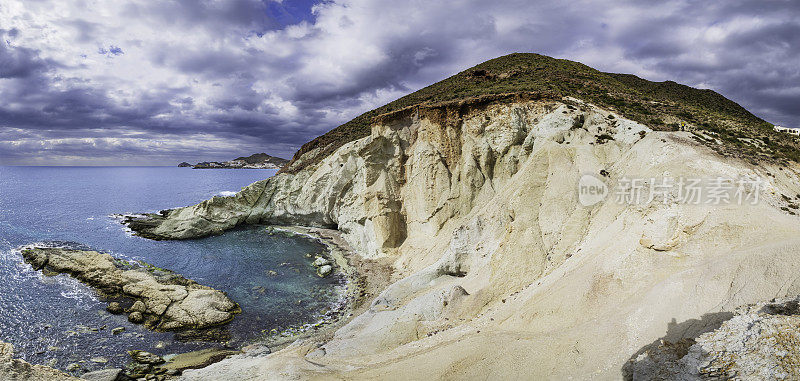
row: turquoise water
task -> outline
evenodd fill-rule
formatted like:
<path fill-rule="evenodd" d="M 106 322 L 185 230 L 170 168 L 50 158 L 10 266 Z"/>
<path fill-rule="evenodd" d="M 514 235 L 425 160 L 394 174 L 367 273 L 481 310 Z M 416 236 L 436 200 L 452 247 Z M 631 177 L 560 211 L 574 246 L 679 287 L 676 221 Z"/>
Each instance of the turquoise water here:
<path fill-rule="evenodd" d="M 17 248 L 22 245 L 41 243 L 87 247 L 127 259 L 140 259 L 162 268 L 170 269 L 198 282 L 224 291 L 244 309 L 226 328 L 214 333 L 229 346 L 239 347 L 258 340 L 271 330 L 281 330 L 318 321 L 331 305 L 338 301 L 342 281 L 339 277 L 318 278 L 309 257 L 325 249 L 319 242 L 296 236 L 269 235 L 261 226 L 238 229 L 219 236 L 187 241 L 152 241 L 130 235 L 112 214 L 147 212 L 193 204 L 215 195 L 238 191 L 241 187 L 273 175 L 275 170 L 198 170 L 164 167 L 0 167 L 0 341 L 13 343 L 18 356 L 34 363 L 51 365 L 64 370 L 69 364 L 81 361 L 82 371 L 125 365 L 129 360 L 125 352 L 136 348 L 163 355 L 217 346 L 221 344 L 177 337 L 172 333 L 156 333 L 127 322 L 125 316 L 110 315 L 104 311 L 105 304 L 91 289 L 67 276 L 45 277 L 23 262 Z M 125 333 L 113 336 L 111 329 L 125 326 Z"/>

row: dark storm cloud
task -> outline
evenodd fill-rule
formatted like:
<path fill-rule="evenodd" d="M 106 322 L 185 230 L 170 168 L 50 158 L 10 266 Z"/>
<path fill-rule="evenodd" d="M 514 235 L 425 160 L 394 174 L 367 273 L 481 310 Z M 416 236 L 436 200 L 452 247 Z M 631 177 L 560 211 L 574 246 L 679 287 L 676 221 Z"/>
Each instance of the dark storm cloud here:
<path fill-rule="evenodd" d="M 652 80 L 668 80 L 716 90 L 773 123 L 800 127 L 800 2 L 775 0 L 710 2 L 693 0 L 536 2 L 517 0 L 498 2 L 478 0 L 453 2 L 321 1 L 311 13 L 312 1 L 262 1 L 258 0 L 141 2 L 124 0 L 88 8 L 88 3 L 8 0 L 16 6 L 0 10 L 0 110 L 0 161 L 8 164 L 39 163 L 68 158 L 75 162 L 137 162 L 146 155 L 155 163 L 189 160 L 220 160 L 257 151 L 290 156 L 299 145 L 358 114 L 498 55 L 528 51 L 577 60 L 604 71 L 631 72 Z"/>
<path fill-rule="evenodd" d="M 19 78 L 27 78 L 42 70 L 46 70 L 49 63 L 40 58 L 37 50 L 22 47 L 14 46 L 11 40 L 19 33 L 18 29 L 5 30 L 0 28 L 0 60 L 0 79 Z"/>
<path fill-rule="evenodd" d="M 662 78 L 668 78 L 692 85 L 703 84 L 738 102 L 769 121 L 794 127 L 800 127 L 800 48 L 800 1 L 732 1 L 728 2 L 684 2 L 675 13 L 664 15 L 652 15 L 638 23 L 631 23 L 614 42 L 625 48 L 625 59 L 645 61 L 650 70 L 658 71 Z M 638 36 L 634 40 L 628 36 Z"/>
<path fill-rule="evenodd" d="M 135 3 L 130 2 L 126 4 L 124 15 L 133 18 L 154 18 L 166 23 L 177 23 L 186 28 L 217 28 L 223 31 L 232 27 L 250 28 L 254 31 L 262 31 L 270 29 L 276 25 L 267 11 L 267 1 L 257 0 L 200 1 L 194 0 L 174 0 L 166 1 Z"/>

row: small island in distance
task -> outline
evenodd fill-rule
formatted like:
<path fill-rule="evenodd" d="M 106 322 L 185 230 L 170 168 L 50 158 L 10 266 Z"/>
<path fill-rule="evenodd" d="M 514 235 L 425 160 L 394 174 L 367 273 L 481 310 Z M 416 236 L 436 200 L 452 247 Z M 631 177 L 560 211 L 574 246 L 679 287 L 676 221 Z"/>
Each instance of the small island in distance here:
<path fill-rule="evenodd" d="M 269 155 L 265 153 L 259 153 L 244 157 L 239 157 L 230 161 L 220 162 L 201 162 L 194 165 L 187 162 L 178 163 L 178 167 L 191 167 L 195 169 L 222 168 L 242 169 L 281 169 L 290 161 L 285 159 Z"/>

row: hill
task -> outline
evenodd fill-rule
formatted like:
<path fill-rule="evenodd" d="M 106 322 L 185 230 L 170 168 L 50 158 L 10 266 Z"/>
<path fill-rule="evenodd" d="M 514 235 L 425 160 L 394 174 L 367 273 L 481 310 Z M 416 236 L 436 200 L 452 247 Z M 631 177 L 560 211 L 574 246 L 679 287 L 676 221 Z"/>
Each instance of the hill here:
<path fill-rule="evenodd" d="M 239 157 L 233 160 L 222 162 L 200 162 L 193 166 L 185 162 L 179 164 L 178 167 L 187 167 L 191 166 L 195 169 L 224 168 L 264 169 L 279 169 L 284 167 L 289 161 L 285 159 L 272 156 L 265 153 L 259 153 L 244 157 Z"/>
<path fill-rule="evenodd" d="M 514 53 L 487 61 L 376 109 L 367 112 L 315 139 L 303 145 L 282 172 L 294 173 L 326 157 L 345 143 L 365 137 L 376 120 L 414 109 L 447 109 L 460 113 L 470 108 L 486 106 L 491 103 L 510 101 L 522 97 L 552 98 L 573 97 L 613 110 L 628 118 L 646 125 L 654 130 L 671 131 L 685 129 L 695 132 L 698 140 L 711 146 L 720 153 L 752 158 L 800 161 L 800 146 L 794 138 L 774 132 L 771 124 L 755 116 L 736 103 L 711 90 L 697 89 L 670 81 L 653 82 L 628 74 L 604 73 L 577 62 L 529 53 Z"/>
<path fill-rule="evenodd" d="M 280 167 L 285 165 L 290 161 L 285 159 L 277 157 L 271 156 L 265 153 L 258 153 L 245 157 L 239 157 L 233 160 L 236 161 L 241 161 L 250 164 L 270 163 Z"/>
<path fill-rule="evenodd" d="M 797 344 L 797 306 L 800 283 L 800 223 L 800 164 L 786 161 L 795 150 L 793 136 L 776 134 L 769 124 L 718 94 L 669 82 L 653 83 L 630 75 L 601 73 L 577 63 L 533 55 L 512 55 L 485 63 L 406 97 L 331 131 L 304 147 L 286 171 L 250 185 L 233 196 L 216 196 L 199 204 L 126 219 L 129 227 L 139 236 L 155 239 L 189 239 L 213 235 L 250 223 L 315 227 L 307 231 L 340 242 L 361 279 L 352 286 L 361 287 L 344 322 L 268 355 L 238 356 L 182 376 L 188 379 L 238 380 L 270 377 L 326 379 L 702 379 L 729 376 L 766 379 L 799 377 L 800 362 L 786 360 Z M 371 123 L 370 134 L 342 146 L 364 132 Z"/>

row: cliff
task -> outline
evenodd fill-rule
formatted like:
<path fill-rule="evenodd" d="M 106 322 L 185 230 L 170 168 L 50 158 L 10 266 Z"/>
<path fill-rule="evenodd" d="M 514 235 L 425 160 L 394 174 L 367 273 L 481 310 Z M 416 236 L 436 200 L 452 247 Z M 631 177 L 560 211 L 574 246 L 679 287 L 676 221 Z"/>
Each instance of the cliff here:
<path fill-rule="evenodd" d="M 564 96 L 563 89 L 555 92 L 520 92 L 429 100 L 375 116 L 365 136 L 334 133 L 297 153 L 288 168 L 272 178 L 252 184 L 233 197 L 219 197 L 131 222 L 131 228 L 144 237 L 159 239 L 188 239 L 221 232 L 244 223 L 296 224 L 337 228 L 359 256 L 390 259 L 400 280 L 387 287 L 365 311 L 329 337 L 299 342 L 266 358 L 237 357 L 185 375 L 187 379 L 257 379 L 267 374 L 290 378 L 522 378 L 545 379 L 586 378 L 613 379 L 633 376 L 629 363 L 663 340 L 691 347 L 701 334 L 718 329 L 737 306 L 800 293 L 799 223 L 794 211 L 800 201 L 797 165 L 786 158 L 770 159 L 762 139 L 723 139 L 736 131 L 773 140 L 771 128 L 762 128 L 763 121 L 707 92 L 668 105 L 711 118 L 718 115 L 717 133 L 669 108 L 659 109 L 662 120 L 679 125 L 644 123 L 636 116 L 586 94 L 583 98 Z M 757 202 L 713 204 L 683 202 L 677 186 L 647 202 L 627 203 L 617 199 L 616 185 L 641 178 L 646 185 L 664 179 L 761 179 Z M 628 103 L 642 95 L 629 86 L 648 87 L 635 78 L 593 72 L 587 68 L 585 72 L 620 82 Z M 467 73 L 478 81 L 506 80 L 522 74 L 480 68 Z M 607 196 L 587 203 L 578 189 L 588 174 L 594 186 L 607 188 Z M 680 99 L 679 85 L 667 84 L 652 93 Z M 755 157 L 735 154 L 736 146 L 759 151 Z M 688 354 L 677 350 L 676 359 Z"/>

